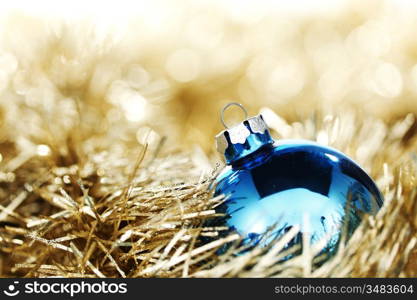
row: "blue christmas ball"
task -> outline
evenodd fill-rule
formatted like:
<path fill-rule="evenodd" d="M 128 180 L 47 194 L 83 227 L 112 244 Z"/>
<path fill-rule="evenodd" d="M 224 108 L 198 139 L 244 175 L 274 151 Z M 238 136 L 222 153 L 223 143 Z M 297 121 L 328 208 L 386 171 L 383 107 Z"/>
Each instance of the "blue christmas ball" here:
<path fill-rule="evenodd" d="M 283 140 L 275 142 L 271 137 L 260 115 L 242 123 L 240 129 L 226 130 L 217 136 L 219 150 L 224 153 L 228 165 L 219 175 L 216 180 L 215 195 L 225 195 L 226 201 L 216 210 L 225 216 L 216 220 L 242 236 L 244 244 L 255 245 L 261 241 L 265 244 L 284 234 L 296 224 L 301 230 L 300 234 L 308 231 L 312 244 L 324 238 L 329 241 L 323 251 L 334 252 L 344 229 L 348 237 L 357 227 L 365 214 L 375 214 L 383 203 L 383 199 L 375 183 L 359 165 L 342 153 L 334 149 L 306 141 Z M 273 227 L 268 239 L 260 238 Z M 300 242 L 300 235 L 290 243 Z"/>

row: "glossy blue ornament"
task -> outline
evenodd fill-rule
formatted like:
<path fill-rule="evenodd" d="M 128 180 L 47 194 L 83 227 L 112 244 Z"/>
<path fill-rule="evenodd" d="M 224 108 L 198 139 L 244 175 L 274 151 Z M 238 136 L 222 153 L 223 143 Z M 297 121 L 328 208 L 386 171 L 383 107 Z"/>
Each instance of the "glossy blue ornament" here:
<path fill-rule="evenodd" d="M 323 252 L 334 252 L 344 229 L 348 236 L 357 228 L 364 214 L 375 214 L 383 203 L 383 199 L 376 185 L 361 167 L 345 155 L 337 150 L 307 141 L 283 140 L 275 142 L 272 138 L 261 115 L 247 119 L 238 125 L 224 131 L 217 136 L 218 150 L 224 154 L 227 166 L 216 179 L 215 195 L 224 194 L 228 199 L 216 210 L 225 216 L 216 220 L 217 224 L 225 225 L 242 236 L 244 244 L 256 245 L 264 233 L 273 227 L 272 235 L 262 243 L 267 243 L 275 237 L 283 234 L 296 225 L 300 226 L 302 232 L 308 231 L 312 243 L 324 238 L 329 240 Z M 299 242 L 299 237 L 291 242 L 291 244 Z"/>

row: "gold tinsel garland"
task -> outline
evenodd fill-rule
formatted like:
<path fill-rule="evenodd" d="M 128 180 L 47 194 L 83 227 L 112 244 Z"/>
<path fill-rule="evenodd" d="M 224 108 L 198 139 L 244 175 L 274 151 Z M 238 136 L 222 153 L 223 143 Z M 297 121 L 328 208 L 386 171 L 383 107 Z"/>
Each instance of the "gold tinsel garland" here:
<path fill-rule="evenodd" d="M 213 198 L 207 188 L 213 175 L 200 176 L 191 155 L 175 154 L 142 160 L 146 146 L 130 152 L 126 149 L 115 147 L 99 151 L 90 150 L 82 165 L 56 166 L 57 162 L 49 157 L 30 157 L 12 172 L 15 177 L 13 182 L 3 183 L 3 189 L 16 190 L 2 205 L 1 247 L 3 276 L 96 276 L 100 277 L 173 276 L 251 276 L 416 276 L 412 257 L 415 253 L 417 222 L 416 224 L 415 161 L 404 149 L 404 134 L 408 132 L 409 121 L 404 120 L 390 128 L 380 129 L 384 135 L 379 148 L 384 150 L 374 155 L 373 167 L 382 174 L 376 177 L 380 186 L 384 187 L 386 204 L 377 216 L 366 219 L 348 243 L 334 258 L 317 269 L 312 269 L 313 248 L 283 263 L 276 264 L 277 254 L 284 244 L 280 243 L 270 249 L 256 249 L 244 255 L 234 257 L 229 254 L 219 256 L 214 252 L 224 243 L 238 239 L 234 235 L 203 245 L 200 240 L 203 236 L 215 237 L 221 228 L 207 228 L 201 226 L 201 221 L 215 215 L 214 207 L 221 202 L 221 198 Z M 368 126 L 351 127 L 351 133 L 360 137 L 363 132 L 378 133 L 374 120 L 369 120 Z M 341 118 L 335 118 L 327 127 L 330 132 Z M 391 170 L 385 162 L 389 160 L 397 166 Z M 297 232 L 291 232 L 284 239 L 290 238 Z"/>
<path fill-rule="evenodd" d="M 372 97 L 362 91 L 359 83 L 342 95 L 333 89 L 331 95 L 346 100 L 333 102 L 300 90 L 282 103 L 248 101 L 244 96 L 259 100 L 260 95 L 249 89 L 252 73 L 268 66 L 270 59 L 257 58 L 248 66 L 246 62 L 253 53 L 247 49 L 239 55 L 240 62 L 232 66 L 217 58 L 218 69 L 211 68 L 197 59 L 202 79 L 188 80 L 189 73 L 176 72 L 183 51 L 169 57 L 165 65 L 165 52 L 181 45 L 154 44 L 145 40 L 128 39 L 118 43 L 113 40 L 99 39 L 87 23 L 72 24 L 46 23 L 39 19 L 17 15 L 9 18 L 3 23 L 0 78 L 7 83 L 0 86 L 0 276 L 126 277 L 232 277 L 297 276 L 318 277 L 417 276 L 417 238 L 416 127 L 411 86 L 399 94 L 395 70 L 391 87 L 372 86 L 379 93 Z M 281 263 L 276 263 L 285 242 L 298 232 L 293 230 L 269 248 L 258 248 L 235 257 L 232 250 L 222 256 L 215 253 L 223 244 L 239 240 L 235 234 L 220 239 L 218 233 L 227 229 L 205 227 L 203 220 L 216 216 L 215 208 L 223 201 L 222 197 L 213 198 L 209 187 L 221 167 L 213 156 L 212 135 L 219 129 L 217 111 L 225 101 L 223 97 L 240 97 L 252 110 L 261 111 L 277 138 L 304 138 L 335 147 L 357 160 L 375 179 L 385 198 L 385 205 L 375 217 L 366 218 L 350 240 L 331 260 L 317 267 L 312 262 L 318 248 L 304 247 L 301 254 Z M 307 35 L 307 43 L 323 43 L 334 38 L 323 22 L 338 28 L 342 35 L 354 30 L 366 18 L 354 10 L 343 15 L 348 22 L 329 20 L 307 20 L 293 35 L 297 37 L 311 24 L 324 35 Z M 222 25 L 234 34 L 233 28 L 251 38 L 256 34 L 233 22 Z M 386 70 L 392 73 L 392 65 L 381 64 L 375 85 Z M 380 108 L 380 97 L 387 97 L 385 109 Z M 404 35 L 403 48 L 413 49 Z M 160 70 L 163 64 L 175 81 Z M 367 26 L 358 36 L 376 28 Z M 312 92 L 312 87 L 305 83 L 303 89 Z M 185 54 L 193 56 L 201 50 L 195 50 Z M 360 95 L 363 103 L 351 100 Z M 336 47 L 334 54 L 344 51 Z M 299 68 L 290 64 L 290 71 Z M 320 88 L 327 84 L 322 78 Z M 269 50 L 279 47 L 269 44 Z M 132 52 L 145 49 L 137 55 Z"/>

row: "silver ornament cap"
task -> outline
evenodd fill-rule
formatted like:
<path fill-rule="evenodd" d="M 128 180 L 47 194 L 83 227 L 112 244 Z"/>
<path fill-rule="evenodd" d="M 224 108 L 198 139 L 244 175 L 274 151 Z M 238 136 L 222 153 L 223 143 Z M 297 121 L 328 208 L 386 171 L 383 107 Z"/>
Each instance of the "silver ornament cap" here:
<path fill-rule="evenodd" d="M 266 145 L 271 144 L 274 142 L 270 135 L 268 128 L 261 114 L 248 118 L 246 109 L 239 103 L 232 102 L 226 105 L 221 112 L 221 121 L 226 129 L 219 133 L 216 137 L 216 144 L 218 152 L 224 155 L 226 162 L 230 164 L 244 157 Z M 224 121 L 224 113 L 232 104 L 239 107 L 245 112 L 245 120 L 229 128 Z"/>

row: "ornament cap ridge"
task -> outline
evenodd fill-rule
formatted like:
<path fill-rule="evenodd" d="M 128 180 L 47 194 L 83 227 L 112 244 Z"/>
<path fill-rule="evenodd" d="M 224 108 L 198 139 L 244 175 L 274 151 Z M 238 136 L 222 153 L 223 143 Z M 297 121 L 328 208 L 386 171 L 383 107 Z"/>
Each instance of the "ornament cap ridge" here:
<path fill-rule="evenodd" d="M 227 163 L 232 162 L 258 149 L 265 144 L 274 143 L 271 137 L 267 126 L 261 114 L 248 118 L 246 116 L 245 120 L 234 126 L 229 128 L 224 124 L 223 113 L 225 109 L 229 106 L 229 104 L 223 109 L 221 120 L 226 129 L 216 135 L 216 145 L 218 152 L 224 155 Z M 243 106 L 239 105 L 246 112 L 243 107 Z"/>

